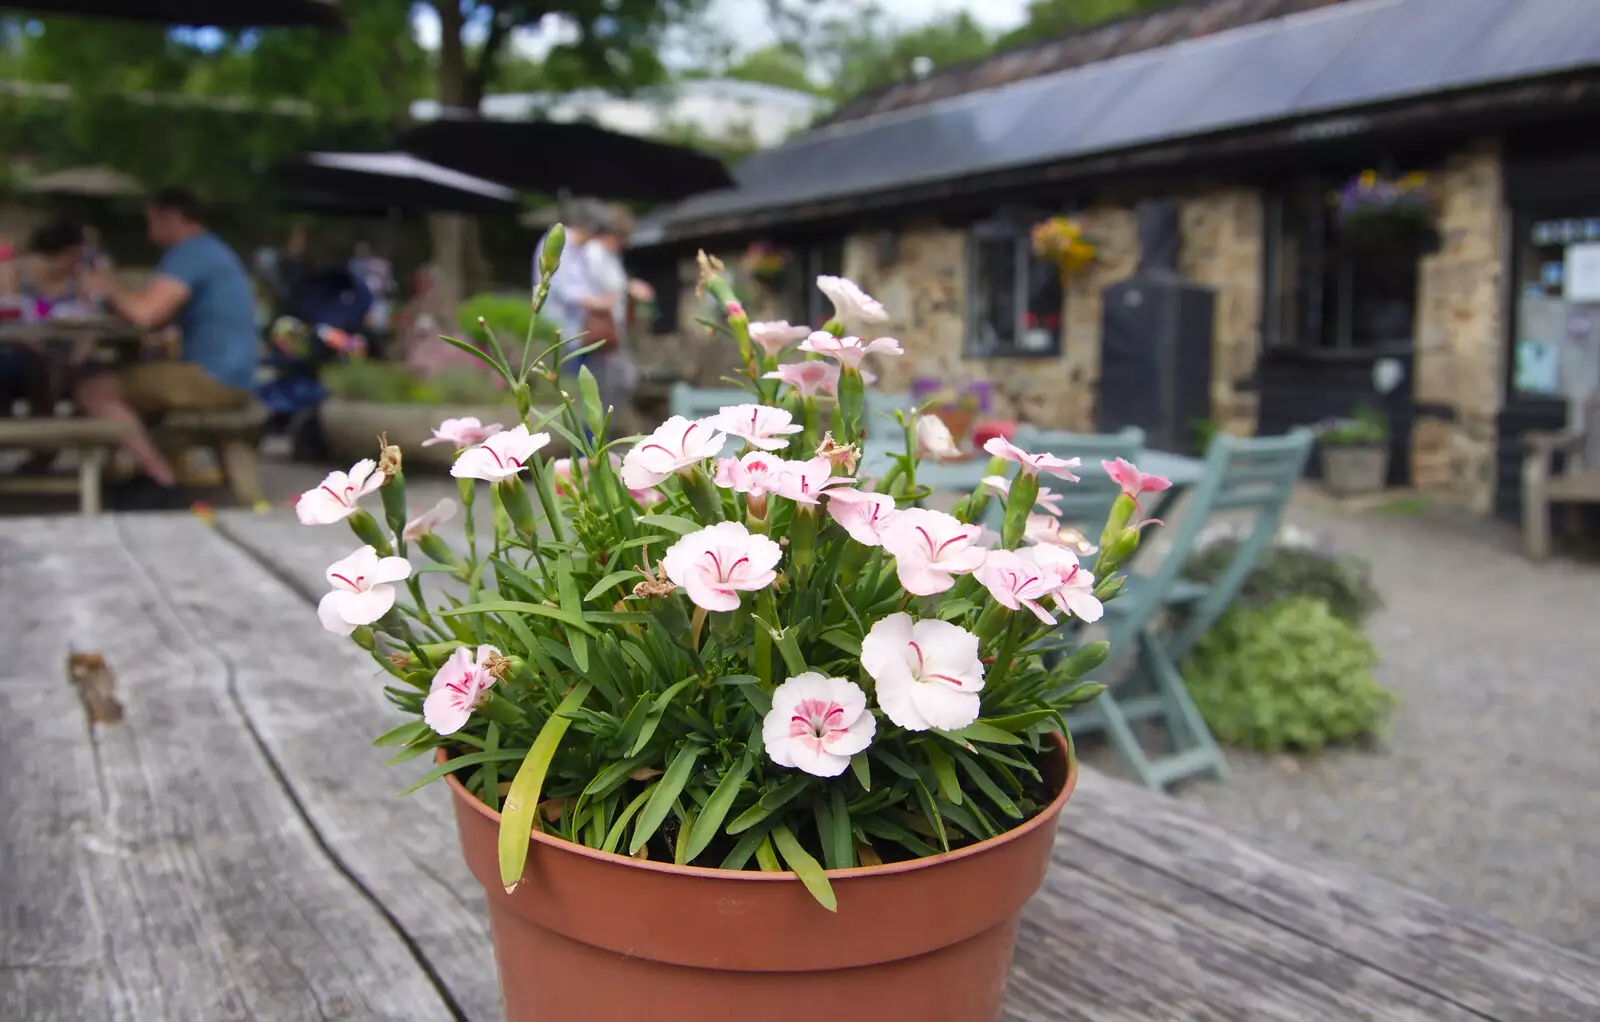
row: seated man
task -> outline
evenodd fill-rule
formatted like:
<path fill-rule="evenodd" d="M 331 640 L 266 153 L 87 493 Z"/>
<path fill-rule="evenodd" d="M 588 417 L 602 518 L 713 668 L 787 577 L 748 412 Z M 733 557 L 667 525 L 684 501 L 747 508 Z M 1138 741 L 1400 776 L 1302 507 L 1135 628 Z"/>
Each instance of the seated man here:
<path fill-rule="evenodd" d="M 110 309 L 139 327 L 152 328 L 172 323 L 181 331 L 181 360 L 142 362 L 111 373 L 87 376 L 74 392 L 81 409 L 90 416 L 134 423 L 139 431 L 125 444 L 148 478 L 136 486 L 151 503 L 168 506 L 179 504 L 174 467 L 152 442 L 142 422 L 173 410 L 221 410 L 248 405 L 259 348 L 249 274 L 235 252 L 203 225 L 196 198 L 184 189 L 166 189 L 152 196 L 146 208 L 149 239 L 165 249 L 154 280 L 142 292 L 125 289 L 103 265 L 86 272 L 87 289 L 103 295 Z"/>

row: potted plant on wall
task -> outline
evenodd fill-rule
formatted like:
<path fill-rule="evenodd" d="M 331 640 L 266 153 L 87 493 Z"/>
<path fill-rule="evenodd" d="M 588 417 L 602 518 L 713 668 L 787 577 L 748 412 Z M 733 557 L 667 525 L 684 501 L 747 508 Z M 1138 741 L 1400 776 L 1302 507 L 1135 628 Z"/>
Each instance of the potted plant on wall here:
<path fill-rule="evenodd" d="M 967 380 L 951 383 L 940 378 L 920 377 L 912 381 L 910 392 L 913 403 L 941 420 L 949 431 L 953 442 L 960 446 L 965 446 L 977 419 L 991 412 L 993 402 L 993 384 L 987 380 Z"/>
<path fill-rule="evenodd" d="M 1034 255 L 1057 266 L 1063 286 L 1073 277 L 1098 261 L 1100 244 L 1087 235 L 1079 222 L 1071 217 L 1055 216 L 1036 223 L 1031 230 L 1031 242 Z"/>
<path fill-rule="evenodd" d="M 497 343 L 487 357 L 514 394 L 524 421 L 459 451 L 454 467 L 465 517 L 492 515 L 492 540 L 459 550 L 434 531 L 449 505 L 409 518 L 399 453 L 389 448 L 302 495 L 296 509 L 306 524 L 348 523 L 362 545 L 328 569 L 330 591 L 317 610 L 327 629 L 353 638 L 392 677 L 386 694 L 410 719 L 377 740 L 438 764 L 420 783 L 448 779 L 467 863 L 486 890 L 508 1019 L 703 1019 L 743 1003 L 765 1022 L 937 1017 L 972 1022 L 996 1018 L 1019 912 L 1046 872 L 1056 822 L 1077 774 L 1061 715 L 1100 693 L 1084 676 L 1106 660 L 1109 648 L 1056 634 L 1065 616 L 1093 622 L 1124 585 L 1115 571 L 1136 550 L 1144 524 L 1132 495 L 1117 500 L 1092 565 L 1048 540 L 1029 547 L 1041 474 L 1072 481 L 1078 462 L 990 441 L 991 471 L 1012 476 L 998 538 L 979 527 L 989 495 L 973 494 L 949 513 L 919 508 L 913 422 L 902 420 L 907 453 L 876 483 L 854 477 L 866 405 L 857 329 L 882 310 L 850 282 L 826 277 L 838 311 L 810 360 L 783 364 L 751 343 L 745 311 L 714 263 L 703 259 L 704 285 L 724 309 L 750 399 L 703 420 L 670 419 L 649 436 L 611 439 L 593 377 L 581 370 L 572 398 L 552 413 L 535 415 L 530 385 L 550 364 L 510 358 Z M 559 435 L 579 457 L 552 464 L 540 454 Z M 540 267 L 547 282 L 563 245 L 557 226 Z M 455 580 L 447 592 L 422 587 L 423 571 Z M 383 521 L 359 505 L 376 491 Z"/>
<path fill-rule="evenodd" d="M 1380 492 L 1386 485 L 1389 461 L 1389 433 L 1387 421 L 1381 413 L 1364 405 L 1357 409 L 1352 417 L 1327 419 L 1315 427 L 1324 487 L 1335 496 L 1352 496 Z"/>
<path fill-rule="evenodd" d="M 1431 179 L 1424 172 L 1411 172 L 1397 176 L 1385 175 L 1370 169 L 1355 175 L 1329 196 L 1329 201 L 1335 208 L 1340 229 L 1345 235 L 1360 244 L 1416 246 L 1427 252 L 1436 249 L 1439 241 L 1435 228 L 1436 196 Z"/>

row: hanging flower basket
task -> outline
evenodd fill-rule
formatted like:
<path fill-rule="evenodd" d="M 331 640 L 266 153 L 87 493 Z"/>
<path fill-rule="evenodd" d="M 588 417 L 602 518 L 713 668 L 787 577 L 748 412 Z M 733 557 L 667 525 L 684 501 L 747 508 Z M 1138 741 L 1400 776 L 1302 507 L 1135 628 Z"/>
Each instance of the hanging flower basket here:
<path fill-rule="evenodd" d="M 1086 235 L 1080 223 L 1072 218 L 1057 216 L 1039 222 L 1031 229 L 1032 250 L 1038 258 L 1055 264 L 1064 284 L 1071 278 L 1096 263 L 1099 257 L 1100 245 L 1096 240 Z"/>
<path fill-rule="evenodd" d="M 1418 245 L 1429 251 L 1438 242 L 1434 227 L 1437 209 L 1436 193 L 1430 178 L 1423 172 L 1411 172 L 1397 176 L 1382 175 L 1373 170 L 1367 170 L 1353 177 L 1337 190 L 1329 194 L 1329 202 L 1335 209 L 1340 230 L 1345 237 L 1359 244 L 1374 245 Z"/>
<path fill-rule="evenodd" d="M 765 289 L 772 290 L 780 285 L 788 268 L 788 261 L 783 251 L 770 243 L 758 241 L 751 244 L 747 249 L 741 261 L 741 265 L 747 277 Z"/>

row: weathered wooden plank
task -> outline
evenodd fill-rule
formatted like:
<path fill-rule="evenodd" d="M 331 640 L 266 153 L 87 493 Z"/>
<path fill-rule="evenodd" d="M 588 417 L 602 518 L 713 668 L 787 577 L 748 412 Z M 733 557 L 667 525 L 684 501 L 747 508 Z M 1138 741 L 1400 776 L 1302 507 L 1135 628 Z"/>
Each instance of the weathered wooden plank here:
<path fill-rule="evenodd" d="M 438 783 L 404 798 L 396 796 L 432 764 L 421 759 L 395 768 L 383 764 L 393 750 L 374 749 L 370 740 L 403 720 L 380 693 L 388 677 L 349 642 L 323 631 L 309 602 L 259 566 L 248 552 L 188 517 L 143 516 L 123 521 L 130 555 L 150 573 L 182 627 L 229 670 L 237 703 L 324 844 L 347 871 L 386 908 L 435 973 L 463 1017 L 486 1022 L 500 1018 L 499 993 L 481 889 L 467 871 L 458 845 L 446 789 Z M 316 545 L 351 541 L 347 529 L 306 527 L 294 522 L 271 552 L 284 558 L 318 559 L 317 579 L 327 564 Z"/>
<path fill-rule="evenodd" d="M 0 646 L 7 654 L 0 676 L 0 797 L 6 823 L 0 838 L 0 1017 L 24 1019 L 233 1020 L 327 1018 L 446 1020 L 453 1013 L 393 927 L 327 858 L 251 735 L 230 691 L 228 666 L 174 615 L 169 595 L 127 555 L 116 519 L 8 520 L 0 565 Z M 125 712 L 123 724 L 90 729 L 64 669 L 72 645 L 107 655 Z M 176 564 L 190 558 L 193 532 L 182 532 L 158 556 Z M 212 598 L 226 599 L 230 578 L 218 577 Z"/>
<path fill-rule="evenodd" d="M 1139 863 L 1100 851 L 1062 832 L 1046 884 L 1027 908 L 1008 994 L 1008 1022 L 1044 1022 L 1057 1019 L 1092 1019 L 1096 1022 L 1139 1022 L 1160 1017 L 1221 1022 L 1339 1022 L 1369 1018 L 1392 1022 L 1472 1022 L 1480 1017 L 1428 992 L 1417 989 L 1340 952 L 1283 929 Z"/>
<path fill-rule="evenodd" d="M 1192 806 L 1086 770 L 1063 820 L 1062 845 L 1071 839 L 1082 843 L 1075 862 L 1112 855 L 1131 860 L 1301 938 L 1315 941 L 1417 988 L 1432 991 L 1483 1018 L 1504 1022 L 1589 1022 L 1600 1017 L 1600 963 L 1487 918 L 1451 908 L 1424 895 L 1314 855 L 1280 848 L 1268 837 L 1235 834 L 1210 821 Z"/>

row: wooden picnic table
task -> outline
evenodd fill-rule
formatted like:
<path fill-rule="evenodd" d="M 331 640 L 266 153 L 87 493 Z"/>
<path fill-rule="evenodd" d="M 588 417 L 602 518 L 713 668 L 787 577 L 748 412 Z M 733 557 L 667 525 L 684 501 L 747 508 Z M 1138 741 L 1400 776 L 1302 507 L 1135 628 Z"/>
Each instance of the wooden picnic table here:
<path fill-rule="evenodd" d="M 142 340 L 143 332 L 136 326 L 118 317 L 106 315 L 55 319 L 32 322 L 16 320 L 0 322 L 0 344 L 38 345 L 87 343 L 93 345 L 118 345 L 136 343 Z"/>
<path fill-rule="evenodd" d="M 0 1018 L 31 1022 L 358 1019 L 491 1022 L 500 1011 L 481 892 L 463 865 L 442 785 L 395 798 L 425 764 L 389 768 L 369 741 L 397 719 L 380 694 L 381 676 L 356 648 L 321 631 L 312 608 L 324 565 L 356 544 L 342 528 L 302 528 L 288 515 L 221 515 L 212 529 L 191 514 L 7 520 L 0 542 L 0 820 Z M 1086 770 L 1063 818 L 1051 872 L 1022 923 L 1004 1018 L 1009 1022 L 1192 1020 L 1310 1022 L 1591 1022 L 1600 1017 L 1600 963 L 1365 874 L 1218 827 L 1198 809 Z M 105 655 L 121 722 L 93 724 L 64 672 L 71 650 Z"/>

